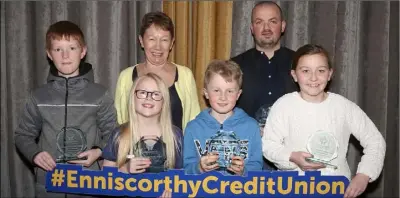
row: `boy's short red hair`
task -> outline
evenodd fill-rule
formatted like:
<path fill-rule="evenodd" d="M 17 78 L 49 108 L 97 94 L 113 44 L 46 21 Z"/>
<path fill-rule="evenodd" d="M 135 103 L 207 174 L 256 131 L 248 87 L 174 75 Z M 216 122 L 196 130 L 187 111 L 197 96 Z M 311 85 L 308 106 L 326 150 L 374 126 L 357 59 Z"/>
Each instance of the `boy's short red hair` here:
<path fill-rule="evenodd" d="M 47 31 L 46 36 L 46 49 L 49 50 L 51 49 L 51 41 L 54 40 L 60 40 L 64 38 L 65 39 L 69 41 L 71 37 L 76 40 L 77 40 L 80 45 L 80 47 L 82 47 L 86 46 L 83 33 L 79 27 L 75 24 L 69 21 L 60 21 L 51 25 Z"/>

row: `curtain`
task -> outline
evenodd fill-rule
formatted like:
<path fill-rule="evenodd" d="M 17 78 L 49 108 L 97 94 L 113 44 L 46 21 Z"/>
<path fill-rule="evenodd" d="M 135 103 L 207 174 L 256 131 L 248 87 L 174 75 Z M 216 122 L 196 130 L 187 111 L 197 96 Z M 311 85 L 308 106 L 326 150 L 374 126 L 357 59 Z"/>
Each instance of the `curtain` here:
<path fill-rule="evenodd" d="M 26 99 L 31 90 L 46 82 L 49 67 L 47 62 L 45 50 L 45 35 L 48 27 L 53 23 L 60 20 L 69 20 L 79 25 L 84 33 L 88 48 L 86 60 L 93 65 L 95 80 L 108 88 L 113 94 L 115 89 L 117 79 L 120 71 L 143 60 L 143 53 L 138 42 L 139 27 L 142 16 L 146 13 L 153 10 L 161 10 L 162 2 L 148 1 L 139 2 L 117 1 L 69 1 L 15 2 L 0 2 L 1 16 L 1 35 L 0 39 L 1 55 L 1 159 L 1 197 L 34 197 L 33 173 L 31 167 L 16 151 L 14 144 L 13 134 Z"/>
<path fill-rule="evenodd" d="M 255 46 L 250 31 L 250 17 L 255 1 L 131 1 L 75 1 L 11 2 L 0 2 L 0 32 L 1 140 L 1 197 L 33 197 L 34 192 L 32 171 L 29 164 L 16 152 L 13 136 L 22 109 L 29 92 L 45 82 L 48 72 L 48 66 L 45 50 L 45 34 L 49 25 L 60 20 L 70 20 L 80 25 L 86 37 L 88 48 L 87 61 L 93 64 L 96 83 L 101 83 L 114 93 L 119 71 L 144 60 L 143 53 L 138 44 L 138 35 L 141 18 L 145 13 L 155 10 L 163 10 L 174 20 L 176 31 L 176 42 L 169 60 L 190 67 L 195 75 L 201 106 L 206 107 L 202 95 L 204 70 L 211 59 L 227 59 Z M 306 43 L 317 43 L 323 45 L 330 54 L 335 70 L 331 91 L 338 93 L 357 103 L 373 121 L 386 139 L 387 149 L 383 173 L 377 181 L 369 185 L 364 197 L 399 197 L 399 155 L 399 60 L 399 1 L 278 1 L 282 8 L 287 19 L 287 27 L 282 44 L 294 50 Z M 352 139 L 348 157 L 352 172 L 356 170 L 361 154 L 360 145 Z"/>
<path fill-rule="evenodd" d="M 168 1 L 163 3 L 163 11 L 173 19 L 176 31 L 176 43 L 171 55 L 170 60 L 178 64 L 187 66 L 192 69 L 196 81 L 201 108 L 205 108 L 206 104 L 203 95 L 203 86 L 204 74 L 208 63 L 214 59 L 229 59 L 231 44 L 232 12 L 233 1 L 216 2 L 212 1 Z"/>
<path fill-rule="evenodd" d="M 373 121 L 386 139 L 387 147 L 384 169 L 379 180 L 369 185 L 367 191 L 363 196 L 370 197 L 399 197 L 398 187 L 399 183 L 399 158 L 398 154 L 399 146 L 399 30 L 399 1 L 384 1 L 380 2 L 366 1 L 278 1 L 287 20 L 286 32 L 283 37 L 283 45 L 295 50 L 307 43 L 319 44 L 326 48 L 334 65 L 334 74 L 331 91 L 342 95 L 359 105 Z M 251 11 L 256 1 L 235 1 L 233 5 L 233 17 L 231 57 L 241 53 L 255 46 L 250 31 Z M 353 173 L 355 173 L 362 153 L 362 148 L 354 138 L 351 142 L 347 158 Z"/>

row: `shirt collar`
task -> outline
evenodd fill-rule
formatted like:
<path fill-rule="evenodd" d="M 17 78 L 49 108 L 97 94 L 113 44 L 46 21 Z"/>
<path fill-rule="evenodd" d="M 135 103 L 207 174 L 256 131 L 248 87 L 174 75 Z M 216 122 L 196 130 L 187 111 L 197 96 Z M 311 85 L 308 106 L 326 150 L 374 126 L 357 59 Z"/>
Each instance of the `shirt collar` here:
<path fill-rule="evenodd" d="M 279 55 L 283 48 L 281 45 L 277 50 L 274 51 L 274 54 L 272 58 L 271 59 Z M 255 49 L 254 47 L 256 54 L 265 56 L 265 53 L 263 51 L 259 51 L 256 47 Z"/>

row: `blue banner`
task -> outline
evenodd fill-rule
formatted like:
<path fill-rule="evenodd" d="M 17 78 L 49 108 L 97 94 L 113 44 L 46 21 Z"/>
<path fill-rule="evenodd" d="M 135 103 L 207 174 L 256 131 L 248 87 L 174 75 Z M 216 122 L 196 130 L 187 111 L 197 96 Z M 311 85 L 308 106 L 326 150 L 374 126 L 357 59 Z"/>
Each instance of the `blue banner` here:
<path fill-rule="evenodd" d="M 185 175 L 184 170 L 171 170 L 163 173 L 129 174 L 119 172 L 117 168 L 105 167 L 103 171 L 84 170 L 81 165 L 61 164 L 57 164 L 56 168 L 52 172 L 47 172 L 46 179 L 46 189 L 50 192 L 57 192 L 100 195 L 126 196 L 156 197 L 161 195 L 165 189 L 172 190 L 172 197 L 283 197 L 343 197 L 350 180 L 343 176 L 321 176 L 320 171 L 308 171 L 302 176 L 298 175 L 298 171 L 271 171 L 249 172 L 246 177 L 238 176 L 225 176 L 215 171 L 206 173 L 199 175 Z"/>

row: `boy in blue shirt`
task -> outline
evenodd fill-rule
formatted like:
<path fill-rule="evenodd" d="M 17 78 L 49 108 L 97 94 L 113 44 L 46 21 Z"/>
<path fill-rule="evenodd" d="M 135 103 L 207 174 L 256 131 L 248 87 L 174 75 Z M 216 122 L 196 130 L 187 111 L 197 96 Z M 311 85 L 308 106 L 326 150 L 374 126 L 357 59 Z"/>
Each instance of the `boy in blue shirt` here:
<path fill-rule="evenodd" d="M 241 93 L 242 76 L 242 72 L 237 64 L 232 61 L 215 60 L 210 63 L 205 73 L 204 86 L 204 94 L 208 101 L 211 107 L 204 110 L 193 120 L 189 122 L 185 130 L 184 137 L 184 169 L 187 174 L 199 174 L 215 170 L 219 171 L 225 175 L 246 175 L 247 171 L 261 171 L 263 162 L 262 159 L 261 142 L 261 138 L 257 121 L 250 117 L 241 108 L 235 108 L 236 102 L 239 98 Z M 227 161 L 227 164 L 222 164 Z"/>

